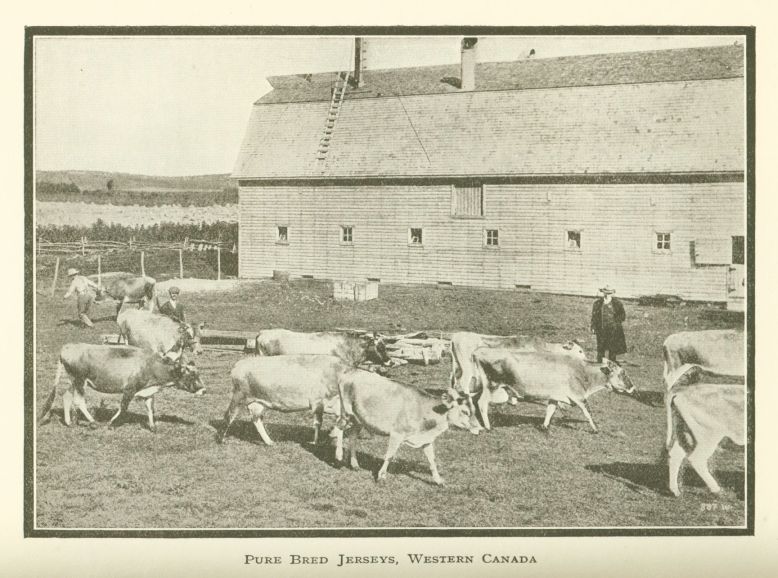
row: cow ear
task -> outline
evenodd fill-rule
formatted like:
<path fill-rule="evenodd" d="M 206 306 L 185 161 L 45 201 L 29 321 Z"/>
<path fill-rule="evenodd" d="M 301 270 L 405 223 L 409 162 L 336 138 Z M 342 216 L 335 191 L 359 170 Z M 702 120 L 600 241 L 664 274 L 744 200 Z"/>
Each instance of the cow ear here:
<path fill-rule="evenodd" d="M 606 376 L 611 374 L 611 369 L 607 364 L 601 366 L 600 369 Z"/>

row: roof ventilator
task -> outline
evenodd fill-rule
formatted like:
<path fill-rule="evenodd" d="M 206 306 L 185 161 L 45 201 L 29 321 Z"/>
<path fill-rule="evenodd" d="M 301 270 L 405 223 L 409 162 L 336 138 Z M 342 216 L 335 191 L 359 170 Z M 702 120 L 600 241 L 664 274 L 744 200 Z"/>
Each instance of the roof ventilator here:
<path fill-rule="evenodd" d="M 323 134 L 320 140 L 317 152 L 317 160 L 325 160 L 330 145 L 330 141 L 345 95 L 349 80 L 350 72 L 338 72 L 338 78 L 332 92 L 332 97 L 327 117 Z"/>

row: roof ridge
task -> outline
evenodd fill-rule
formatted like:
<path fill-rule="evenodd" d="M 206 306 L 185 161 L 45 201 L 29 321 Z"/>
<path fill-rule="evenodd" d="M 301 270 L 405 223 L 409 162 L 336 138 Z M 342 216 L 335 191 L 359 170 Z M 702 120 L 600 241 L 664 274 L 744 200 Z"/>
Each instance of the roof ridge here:
<path fill-rule="evenodd" d="M 566 55 L 543 57 L 537 57 L 508 60 L 486 61 L 478 61 L 475 66 L 502 64 L 517 64 L 541 61 L 545 62 L 605 57 L 635 57 L 641 55 L 676 52 L 711 51 L 725 49 L 743 48 L 743 44 L 711 45 L 710 46 L 665 48 L 658 49 L 617 52 L 601 52 L 585 54 Z M 459 66 L 459 62 L 450 62 L 452 63 L 417 66 L 406 66 L 365 70 L 364 74 L 400 72 L 415 70 L 432 70 L 438 68 L 442 69 Z M 294 73 L 270 76 L 266 79 L 272 84 L 272 80 L 276 79 L 309 78 L 330 76 L 334 78 L 343 71 L 328 71 L 305 73 Z"/>

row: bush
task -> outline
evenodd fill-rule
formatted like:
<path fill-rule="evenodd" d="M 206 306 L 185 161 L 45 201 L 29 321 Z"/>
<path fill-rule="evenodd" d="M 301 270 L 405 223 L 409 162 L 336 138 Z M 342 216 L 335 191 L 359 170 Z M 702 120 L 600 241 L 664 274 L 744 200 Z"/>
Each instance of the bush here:
<path fill-rule="evenodd" d="M 138 242 L 183 242 L 186 238 L 202 240 L 226 242 L 232 244 L 238 244 L 238 223 L 234 222 L 219 221 L 211 223 L 202 222 L 199 224 L 172 223 L 168 222 L 146 226 L 137 226 L 133 227 L 114 223 L 108 224 L 99 219 L 89 227 L 79 227 L 68 225 L 59 226 L 55 225 L 37 226 L 37 238 L 52 242 L 76 242 L 85 236 L 88 240 L 99 241 L 110 241 L 129 242 L 132 237 Z"/>

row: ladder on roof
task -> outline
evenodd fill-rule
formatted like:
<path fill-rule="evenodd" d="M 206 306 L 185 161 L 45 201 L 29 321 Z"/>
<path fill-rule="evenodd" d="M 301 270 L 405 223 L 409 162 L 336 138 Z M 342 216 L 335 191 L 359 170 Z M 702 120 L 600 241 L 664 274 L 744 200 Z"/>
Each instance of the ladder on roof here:
<path fill-rule="evenodd" d="M 318 146 L 317 155 L 317 160 L 325 160 L 330 144 L 330 140 L 334 131 L 335 125 L 338 118 L 348 84 L 349 80 L 350 72 L 348 71 L 344 73 L 339 72 L 333 92 L 331 101 L 323 133 Z"/>

